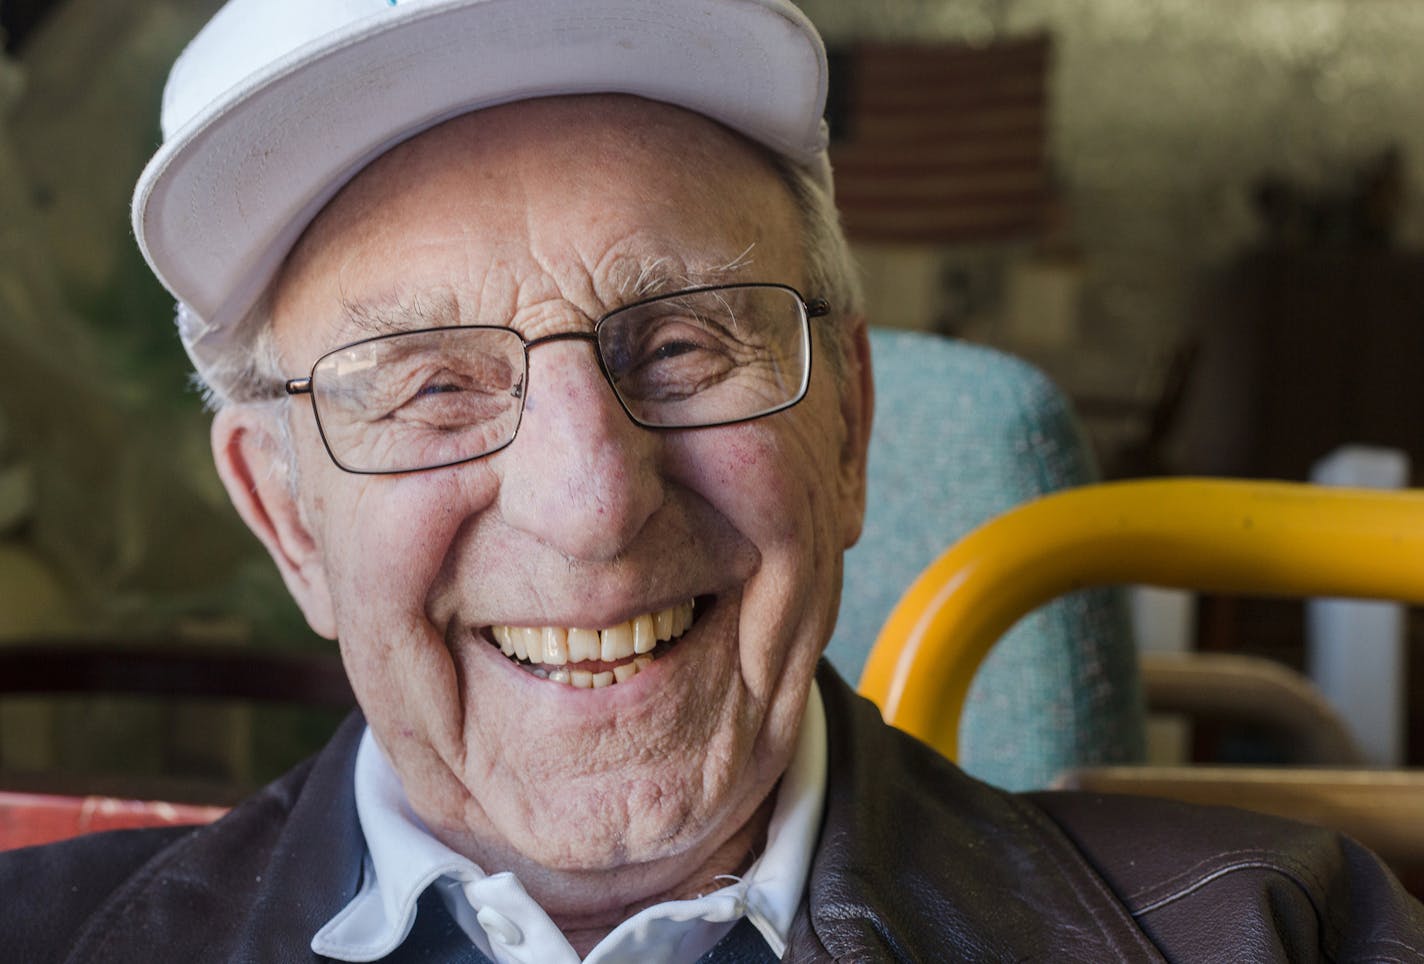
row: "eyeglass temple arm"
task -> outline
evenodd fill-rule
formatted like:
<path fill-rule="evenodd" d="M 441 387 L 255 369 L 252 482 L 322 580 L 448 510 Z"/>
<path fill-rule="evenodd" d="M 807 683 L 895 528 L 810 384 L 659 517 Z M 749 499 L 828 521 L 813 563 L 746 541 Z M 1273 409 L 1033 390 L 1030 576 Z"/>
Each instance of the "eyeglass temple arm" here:
<path fill-rule="evenodd" d="M 284 383 L 284 388 L 287 395 L 309 394 L 312 389 L 310 377 L 302 377 L 288 380 Z"/>
<path fill-rule="evenodd" d="M 830 304 L 826 299 L 820 298 L 816 298 L 804 303 L 806 314 L 808 318 L 822 317 L 830 314 L 831 310 Z"/>

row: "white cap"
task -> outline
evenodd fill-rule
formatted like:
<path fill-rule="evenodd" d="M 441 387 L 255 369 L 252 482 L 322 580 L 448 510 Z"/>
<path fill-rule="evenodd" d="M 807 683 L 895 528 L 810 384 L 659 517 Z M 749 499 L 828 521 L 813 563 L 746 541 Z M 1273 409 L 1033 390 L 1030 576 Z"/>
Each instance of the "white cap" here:
<path fill-rule="evenodd" d="M 488 106 L 557 94 L 626 92 L 684 107 L 719 121 L 829 181 L 823 113 L 827 86 L 826 54 L 814 27 L 789 0 L 229 0 L 180 56 L 169 75 L 162 108 L 163 143 L 140 177 L 133 202 L 134 233 L 149 265 L 179 303 L 179 333 L 199 373 L 208 374 L 225 350 L 243 342 L 237 327 L 261 296 L 302 231 L 344 183 L 394 145 L 449 118 Z"/>

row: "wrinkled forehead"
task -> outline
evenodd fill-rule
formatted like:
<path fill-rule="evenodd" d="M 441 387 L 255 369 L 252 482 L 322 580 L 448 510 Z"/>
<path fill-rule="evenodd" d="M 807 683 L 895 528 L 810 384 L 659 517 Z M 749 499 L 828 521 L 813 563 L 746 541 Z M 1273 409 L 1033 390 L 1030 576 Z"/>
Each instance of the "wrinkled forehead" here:
<path fill-rule="evenodd" d="M 641 296 L 672 289 L 733 280 L 800 282 L 800 232 L 791 196 L 766 151 L 711 120 L 678 108 L 627 96 L 584 96 L 527 101 L 465 115 L 400 145 L 363 170 L 317 217 L 289 256 L 275 288 L 274 319 L 298 317 L 325 325 L 324 341 L 362 335 L 371 321 L 404 325 L 509 323 L 512 317 L 544 302 L 564 303 L 591 317 Z"/>

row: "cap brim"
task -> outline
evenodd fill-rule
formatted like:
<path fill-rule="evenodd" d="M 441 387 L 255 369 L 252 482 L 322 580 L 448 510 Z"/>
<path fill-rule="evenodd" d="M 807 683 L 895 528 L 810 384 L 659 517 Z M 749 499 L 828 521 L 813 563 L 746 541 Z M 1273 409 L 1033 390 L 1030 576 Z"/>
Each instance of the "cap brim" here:
<path fill-rule="evenodd" d="M 202 330 L 185 332 L 185 341 L 198 366 L 222 348 L 236 322 L 247 314 L 309 221 L 355 173 L 398 143 L 455 115 L 505 102 L 561 94 L 621 91 L 672 103 L 707 115 L 797 161 L 813 164 L 825 145 L 820 116 L 826 85 L 825 55 L 810 24 L 760 0 L 579 0 L 455 0 L 398 7 L 300 49 L 248 79 L 168 139 L 144 171 L 135 194 L 133 216 L 138 244 L 160 280 L 200 320 Z"/>

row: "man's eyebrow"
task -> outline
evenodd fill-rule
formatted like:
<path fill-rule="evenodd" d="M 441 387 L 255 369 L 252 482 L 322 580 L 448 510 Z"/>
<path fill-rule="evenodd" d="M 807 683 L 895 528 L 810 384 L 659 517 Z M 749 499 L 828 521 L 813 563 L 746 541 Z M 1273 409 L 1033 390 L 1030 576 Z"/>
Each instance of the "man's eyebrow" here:
<path fill-rule="evenodd" d="M 392 298 L 388 300 L 364 301 L 342 298 L 341 305 L 344 325 L 366 337 L 372 337 L 430 328 L 461 324 L 461 313 L 458 301 L 453 292 L 440 292 L 408 298 Z M 678 259 L 660 256 L 640 259 L 626 270 L 618 287 L 620 297 L 630 301 L 684 289 L 728 283 L 736 280 L 739 273 L 754 263 L 753 252 L 756 245 L 755 240 L 727 262 L 710 262 L 702 265 L 686 263 Z"/>
<path fill-rule="evenodd" d="M 736 280 L 736 274 L 754 263 L 752 253 L 757 244 L 754 240 L 739 254 L 725 263 L 713 263 L 701 266 L 685 264 L 669 257 L 642 258 L 627 273 L 619 289 L 624 298 L 634 300 L 683 289 L 721 284 Z"/>
<path fill-rule="evenodd" d="M 450 292 L 437 295 L 419 297 L 409 300 L 397 299 L 379 302 L 366 302 L 343 299 L 341 303 L 345 324 L 369 336 L 377 336 L 421 329 L 454 325 L 460 322 L 460 311 L 456 298 Z"/>

